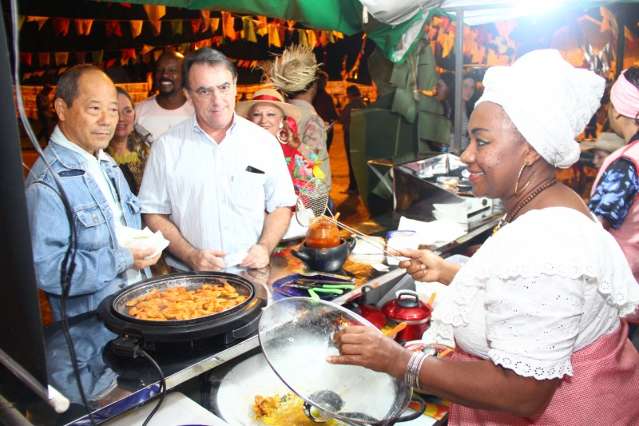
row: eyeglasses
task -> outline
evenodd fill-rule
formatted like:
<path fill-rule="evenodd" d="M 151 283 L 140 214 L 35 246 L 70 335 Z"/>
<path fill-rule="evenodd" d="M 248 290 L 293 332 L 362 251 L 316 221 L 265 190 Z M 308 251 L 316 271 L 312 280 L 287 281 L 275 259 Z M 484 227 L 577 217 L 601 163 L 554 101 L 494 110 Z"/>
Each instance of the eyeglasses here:
<path fill-rule="evenodd" d="M 213 94 L 217 92 L 217 94 L 222 96 L 226 95 L 231 94 L 234 84 L 229 83 L 225 83 L 220 86 L 216 87 L 200 87 L 196 89 L 191 91 L 195 96 L 202 99 L 206 99 L 210 98 Z"/>

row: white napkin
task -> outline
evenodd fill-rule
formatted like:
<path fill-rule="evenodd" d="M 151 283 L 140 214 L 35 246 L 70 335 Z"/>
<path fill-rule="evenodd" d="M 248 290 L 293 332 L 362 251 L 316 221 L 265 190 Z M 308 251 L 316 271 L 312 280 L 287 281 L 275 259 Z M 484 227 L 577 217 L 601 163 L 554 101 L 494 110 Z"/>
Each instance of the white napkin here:
<path fill-rule="evenodd" d="M 384 248 L 385 242 L 382 237 L 367 237 L 366 239 L 360 238 L 356 238 L 356 243 L 350 254 L 349 259 L 354 262 L 372 265 L 380 264 L 384 262 Z"/>
<path fill-rule="evenodd" d="M 161 253 L 169 245 L 169 241 L 164 238 L 160 230 L 154 233 L 147 227 L 141 230 L 120 225 L 116 227 L 116 234 L 119 245 L 129 249 L 143 249 L 150 248 L 154 249 L 153 254 L 147 256 L 147 259 L 155 257 Z"/>
<path fill-rule="evenodd" d="M 246 257 L 248 253 L 247 251 L 242 251 L 244 252 L 238 252 L 227 254 L 224 258 L 224 267 L 227 268 L 235 266 L 240 264 Z"/>
<path fill-rule="evenodd" d="M 401 217 L 397 230 L 412 230 L 416 232 L 419 244 L 436 246 L 440 246 L 455 240 L 465 234 L 466 230 L 461 224 L 448 220 L 438 220 L 427 222 L 410 219 L 405 217 Z"/>

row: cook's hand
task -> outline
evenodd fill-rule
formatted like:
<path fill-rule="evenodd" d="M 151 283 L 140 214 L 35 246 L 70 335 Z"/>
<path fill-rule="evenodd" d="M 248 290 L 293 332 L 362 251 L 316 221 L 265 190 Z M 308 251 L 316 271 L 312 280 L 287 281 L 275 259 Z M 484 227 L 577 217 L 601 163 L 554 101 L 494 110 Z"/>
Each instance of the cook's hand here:
<path fill-rule="evenodd" d="M 270 261 L 270 254 L 267 248 L 259 243 L 252 246 L 248 251 L 247 256 L 243 260 L 240 265 L 242 267 L 257 269 L 262 268 L 268 265 Z"/>
<path fill-rule="evenodd" d="M 455 265 L 451 265 L 442 258 L 429 250 L 423 249 L 418 250 L 412 249 L 403 249 L 398 251 L 403 256 L 410 259 L 399 262 L 400 267 L 405 269 L 415 280 L 425 282 L 440 282 L 445 284 L 449 284 L 456 273 L 458 269 Z"/>
<path fill-rule="evenodd" d="M 200 250 L 195 249 L 189 257 L 188 256 L 187 262 L 192 269 L 197 272 L 202 271 L 218 271 L 225 267 L 223 258 L 225 255 L 224 251 L 210 249 Z"/>
<path fill-rule="evenodd" d="M 340 351 L 340 355 L 328 357 L 327 362 L 335 364 L 349 364 L 362 366 L 376 371 L 385 372 L 397 378 L 402 378 L 406 370 L 411 353 L 392 339 L 384 335 L 377 330 L 367 326 L 350 326 L 336 334 L 334 338 L 336 345 Z"/>
<path fill-rule="evenodd" d="M 154 256 L 150 258 L 148 257 L 154 254 L 155 249 L 151 248 L 131 248 L 130 250 L 134 261 L 133 268 L 140 270 L 155 264 L 160 258 L 161 252 Z"/>

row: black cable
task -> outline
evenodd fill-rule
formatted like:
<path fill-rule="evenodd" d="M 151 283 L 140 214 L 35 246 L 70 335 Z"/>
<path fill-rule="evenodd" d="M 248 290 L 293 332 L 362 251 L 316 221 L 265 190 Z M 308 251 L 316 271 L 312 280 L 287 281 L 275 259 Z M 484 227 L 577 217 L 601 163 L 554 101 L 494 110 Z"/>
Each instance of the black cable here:
<path fill-rule="evenodd" d="M 78 362 L 72 338 L 70 334 L 66 306 L 66 300 L 70 292 L 71 280 L 75 267 L 75 261 L 77 250 L 77 233 L 71 207 L 63 187 L 57 175 L 44 155 L 26 115 L 20 82 L 19 39 L 18 10 L 17 0 L 11 0 L 11 16 L 13 40 L 14 66 L 14 82 L 19 116 L 28 137 L 34 148 L 46 166 L 60 192 L 60 196 L 70 228 L 69 243 L 61 264 L 60 276 L 61 294 L 60 298 L 62 322 L 62 328 L 66 344 L 69 352 L 76 381 L 83 405 L 88 414 L 91 425 L 95 425 L 96 423 L 88 403 L 81 380 Z"/>
<path fill-rule="evenodd" d="M 159 399 L 156 405 L 149 414 L 146 418 L 142 425 L 142 426 L 146 426 L 151 419 L 157 412 L 162 404 L 166 394 L 166 385 L 164 373 L 158 363 L 143 349 L 139 348 L 136 352 L 140 355 L 144 356 L 156 369 L 160 377 L 160 394 Z"/>

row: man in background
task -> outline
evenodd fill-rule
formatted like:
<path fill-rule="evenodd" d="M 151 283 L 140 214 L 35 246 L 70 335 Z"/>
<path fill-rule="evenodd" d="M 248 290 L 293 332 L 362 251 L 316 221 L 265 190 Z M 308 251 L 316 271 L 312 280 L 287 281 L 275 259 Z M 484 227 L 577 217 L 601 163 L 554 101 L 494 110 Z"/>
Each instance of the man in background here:
<path fill-rule="evenodd" d="M 326 91 L 326 86 L 328 79 L 327 72 L 321 71 L 319 72 L 318 87 L 317 92 L 312 103 L 316 111 L 326 124 L 327 130 L 327 135 L 326 139 L 327 151 L 330 151 L 330 147 L 332 143 L 334 130 L 333 127 L 334 122 L 339 118 L 338 114 L 336 110 L 332 96 Z"/>
<path fill-rule="evenodd" d="M 151 133 L 152 140 L 156 140 L 168 130 L 184 120 L 191 118 L 194 112 L 192 103 L 186 96 L 183 89 L 183 75 L 182 67 L 184 56 L 174 51 L 166 51 L 158 58 L 154 74 L 154 85 L 158 90 L 158 94 L 138 103 L 135 107 L 136 117 L 136 123 Z"/>

